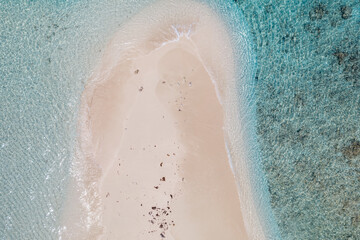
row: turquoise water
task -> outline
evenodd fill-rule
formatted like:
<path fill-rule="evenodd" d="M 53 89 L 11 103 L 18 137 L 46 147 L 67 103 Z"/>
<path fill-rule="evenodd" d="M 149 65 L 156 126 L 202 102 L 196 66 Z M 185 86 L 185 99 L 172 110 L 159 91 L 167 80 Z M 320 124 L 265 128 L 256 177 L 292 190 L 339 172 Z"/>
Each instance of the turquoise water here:
<path fill-rule="evenodd" d="M 244 18 L 238 10 L 243 10 L 251 35 L 253 52 L 256 56 L 255 84 L 248 84 L 249 99 L 256 100 L 257 116 L 246 116 L 250 119 L 257 119 L 256 132 L 261 154 L 253 147 L 254 159 L 261 159 L 266 178 L 254 183 L 263 198 L 257 205 L 267 210 L 266 216 L 271 216 L 271 211 L 266 207 L 267 189 L 270 193 L 270 202 L 282 239 L 360 239 L 360 210 L 359 147 L 360 136 L 359 121 L 360 117 L 359 40 L 360 5 L 358 1 L 246 1 L 236 0 L 237 8 L 228 1 L 208 1 L 222 13 L 228 13 L 228 25 L 235 31 Z M 0 239 L 57 239 L 61 230 L 60 218 L 69 181 L 71 163 L 75 152 L 76 123 L 81 91 L 106 43 L 123 22 L 151 1 L 80 1 L 10 1 L 0 0 L 0 174 Z M 254 171 L 258 171 L 261 166 L 254 162 Z M 272 239 L 281 239 L 275 233 Z"/>
<path fill-rule="evenodd" d="M 70 174 L 69 170 L 71 161 L 74 157 L 77 111 L 83 86 L 89 76 L 99 54 L 108 37 L 121 21 L 130 15 L 131 10 L 140 4 L 122 5 L 122 13 L 118 12 L 110 3 L 98 4 L 98 9 L 92 8 L 90 2 L 52 1 L 0 1 L 0 6 L 0 119 L 0 219 L 0 239 L 57 239 L 60 228 L 60 219 Z M 117 20 L 108 22 L 106 16 Z"/>
<path fill-rule="evenodd" d="M 78 169 L 71 166 L 75 159 L 77 116 L 82 89 L 96 63 L 100 58 L 106 44 L 123 23 L 152 1 L 132 1 L 59 1 L 51 3 L 47 1 L 0 1 L 0 36 L 1 44 L 0 53 L 2 61 L 0 65 L 1 81 L 0 145 L 1 187 L 0 239 L 57 239 L 66 231 L 62 217 L 67 193 L 77 191 L 79 195 L 85 196 L 78 205 L 79 215 L 70 213 L 67 217 L 79 223 L 78 231 L 83 232 L 97 224 L 87 220 L 87 209 L 93 198 L 81 186 L 86 169 Z M 249 104 L 243 107 L 242 111 L 247 112 L 247 122 L 253 121 L 254 113 L 254 80 L 255 61 L 245 23 L 239 8 L 231 1 L 226 2 L 214 0 L 206 2 L 224 18 L 232 34 L 238 60 L 244 67 L 239 69 L 241 84 L 239 93 L 245 100 L 249 99 Z M 258 196 L 256 206 L 261 208 L 263 217 L 272 219 L 265 178 L 253 178 Z M 258 151 L 256 147 L 254 134 L 248 134 L 252 158 L 251 168 L 256 174 L 260 172 Z M 276 225 L 273 221 L 267 221 L 265 230 L 269 236 L 277 236 Z M 78 181 L 78 186 L 74 186 L 73 177 Z M 249 129 L 255 130 L 253 123 Z"/>
<path fill-rule="evenodd" d="M 257 115 L 258 122 L 257 129 L 259 144 L 261 148 L 263 165 L 268 179 L 271 196 L 271 205 L 283 239 L 360 239 L 360 87 L 360 58 L 359 54 L 360 24 L 360 4 L 359 0 L 289 1 L 264 0 L 260 1 L 245 1 L 238 0 L 237 3 L 244 13 L 251 29 L 257 57 L 256 89 Z"/>

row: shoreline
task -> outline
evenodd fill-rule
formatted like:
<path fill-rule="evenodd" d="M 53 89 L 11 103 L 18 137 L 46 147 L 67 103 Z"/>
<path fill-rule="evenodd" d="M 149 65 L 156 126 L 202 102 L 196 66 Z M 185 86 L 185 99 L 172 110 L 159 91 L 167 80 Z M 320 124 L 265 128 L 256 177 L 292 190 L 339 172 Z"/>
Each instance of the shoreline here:
<path fill-rule="evenodd" d="M 169 239 L 215 239 L 226 236 L 230 239 L 246 238 L 246 231 L 244 227 L 234 178 L 228 165 L 223 132 L 223 114 L 210 77 L 195 54 L 196 50 L 191 41 L 184 39 L 166 45 L 134 60 L 131 67 L 133 75 L 118 85 L 110 79 L 123 79 L 122 71 L 96 88 L 89 101 L 89 115 L 94 124 L 90 127 L 93 138 L 101 139 L 91 143 L 97 148 L 96 159 L 103 170 L 99 185 L 104 228 L 104 238 L 156 239 L 160 236 Z M 120 139 L 112 134 L 118 123 L 123 129 L 118 126 Z M 121 146 L 110 149 L 107 147 L 114 141 Z M 125 99 L 117 102 L 114 91 Z M 117 112 L 113 109 L 118 103 L 122 111 Z M 104 137 L 110 138 L 106 145 L 98 141 L 104 141 Z M 227 224 L 212 220 L 212 218 L 220 219 Z M 108 162 L 102 162 L 103 158 L 112 160 Z M 207 104 L 213 107 L 205 111 Z M 113 126 L 108 130 L 102 126 Z M 196 225 L 196 229 L 191 229 L 190 225 Z M 213 110 L 217 103 L 219 109 Z M 110 107 L 111 111 L 103 110 Z M 219 195 L 226 198 L 222 200 Z M 207 199 L 220 199 L 211 201 Z M 232 225 L 229 221 L 237 223 Z M 209 178 L 209 174 L 215 178 Z M 112 120 L 115 115 L 116 121 Z M 102 135 L 105 130 L 106 136 Z M 157 72 L 153 70 L 158 67 Z M 207 96 L 212 92 L 212 96 Z"/>
<path fill-rule="evenodd" d="M 253 203 L 247 201 L 252 198 L 252 186 L 247 186 L 246 197 L 239 192 L 239 174 L 235 181 L 238 166 L 234 165 L 232 144 L 227 134 L 229 121 L 240 123 L 237 119 L 229 120 L 228 110 L 235 108 L 228 103 L 236 102 L 233 89 L 234 70 L 230 43 L 225 28 L 215 14 L 205 6 L 191 1 L 182 4 L 168 3 L 167 8 L 177 8 L 178 13 L 173 16 L 169 15 L 159 0 L 156 4 L 162 20 L 153 22 L 148 28 L 140 27 L 144 20 L 140 15 L 153 14 L 150 9 L 145 9 L 121 29 L 109 43 L 100 63 L 94 72 L 83 93 L 80 117 L 80 132 L 78 155 L 78 167 L 84 170 L 83 189 L 91 188 L 83 206 L 91 210 L 87 220 L 88 237 L 96 239 L 102 232 L 103 237 L 117 238 L 123 233 L 124 229 L 119 231 L 119 226 L 124 226 L 127 230 L 139 233 L 138 228 L 142 229 L 141 234 L 152 234 L 151 219 L 140 224 L 138 220 L 146 214 L 141 208 L 146 206 L 151 211 L 165 210 L 174 207 L 172 215 L 176 220 L 167 219 L 172 223 L 178 222 L 177 226 L 166 223 L 166 231 L 159 233 L 169 239 L 190 239 L 195 235 L 197 240 L 207 235 L 205 229 L 214 229 L 213 233 L 203 239 L 216 239 L 229 233 L 229 239 L 266 239 L 258 216 L 243 211 L 254 209 Z M 177 78 L 173 75 L 180 65 L 183 69 L 189 60 L 203 68 L 202 72 L 208 79 L 207 91 L 196 90 L 187 101 L 192 98 L 191 107 L 184 108 L 185 100 L 181 103 L 182 94 L 176 95 L 176 91 L 186 91 L 177 81 L 177 90 L 168 95 L 162 87 L 168 85 L 168 78 Z M 198 202 L 194 211 L 203 208 L 203 215 L 209 212 L 210 206 L 219 208 L 213 212 L 222 220 L 232 216 L 236 223 L 221 227 L 210 221 L 211 215 L 203 219 L 199 218 L 197 222 L 209 222 L 192 229 L 186 221 L 193 218 L 190 213 L 184 214 L 188 208 L 194 206 L 194 202 Z M 152 176 L 146 172 L 151 166 L 144 167 L 142 159 L 149 159 L 156 166 L 163 165 L 165 161 L 157 162 L 160 155 L 168 157 L 175 156 L 175 163 L 169 165 L 166 171 L 177 177 L 161 176 L 165 173 L 157 168 Z M 207 162 L 185 161 L 186 158 L 194 159 L 194 153 L 201 155 L 203 159 L 212 159 L 213 154 L 223 161 L 213 160 L 212 165 L 220 164 L 216 169 L 222 174 L 206 166 Z M 218 175 L 219 182 L 224 181 L 217 189 L 213 181 L 211 187 L 207 186 L 213 179 L 206 175 L 195 177 L 194 169 Z M 154 179 L 159 182 L 169 200 L 151 192 L 149 186 L 155 187 Z M 155 55 L 165 55 L 174 50 L 174 45 L 180 45 L 179 57 L 173 56 L 159 64 L 161 57 Z M 220 206 L 227 206 L 219 196 L 225 194 L 233 207 L 225 211 L 228 215 L 224 216 Z M 180 59 L 190 52 L 192 56 L 187 56 L 182 63 L 159 70 L 155 73 L 155 69 Z M 204 197 L 207 193 L 195 194 L 203 189 L 214 194 L 207 199 L 217 199 L 218 204 L 210 204 Z M 202 128 L 204 122 L 215 119 L 215 128 Z M 145 202 L 140 193 L 145 191 L 146 195 L 160 204 Z M 166 79 L 160 83 L 158 71 L 167 73 Z M 198 104 L 204 99 L 212 99 L 213 105 Z M 165 143 L 171 139 L 176 147 L 171 150 Z M 185 81 L 185 86 L 195 89 L 194 82 Z M 170 110 L 163 104 L 172 101 L 174 110 Z M 160 126 L 155 122 L 163 120 L 154 115 L 167 116 Z M 149 137 L 163 139 L 156 141 L 140 141 Z M 217 104 L 220 108 L 214 116 L 210 113 Z M 196 124 L 196 120 L 203 115 L 209 117 Z M 166 222 L 156 222 L 159 228 L 164 228 Z M 132 198 L 131 205 L 120 204 Z M 132 128 L 144 129 L 129 134 Z M 191 120 L 193 124 L 188 126 L 184 122 Z M 120 219 L 132 219 L 132 224 Z M 214 137 L 206 132 L 210 130 L 215 133 Z M 131 181 L 125 179 L 130 175 L 134 175 Z M 90 176 L 86 176 L 87 167 L 91 172 Z M 207 92 L 213 92 L 213 96 L 209 97 Z M 193 5 L 191 11 L 186 4 Z M 186 117 L 175 117 L 180 113 Z M 213 145 L 207 145 L 215 138 Z M 185 24 L 176 24 L 182 20 Z M 145 77 L 152 84 L 145 82 Z M 223 194 L 215 195 L 220 192 L 225 190 Z M 148 112 L 150 108 L 156 113 Z M 141 122 L 146 118 L 146 124 Z M 226 191 L 224 186 L 230 186 Z M 239 160 L 240 155 L 234 156 Z M 181 174 L 188 175 L 181 178 Z M 79 166 L 83 163 L 88 166 Z M 196 185 L 199 180 L 202 184 Z M 140 77 L 144 72 L 146 76 Z M 220 53 L 217 49 L 223 49 Z M 212 152 L 211 156 L 206 153 Z M 132 40 L 130 45 L 128 39 Z"/>

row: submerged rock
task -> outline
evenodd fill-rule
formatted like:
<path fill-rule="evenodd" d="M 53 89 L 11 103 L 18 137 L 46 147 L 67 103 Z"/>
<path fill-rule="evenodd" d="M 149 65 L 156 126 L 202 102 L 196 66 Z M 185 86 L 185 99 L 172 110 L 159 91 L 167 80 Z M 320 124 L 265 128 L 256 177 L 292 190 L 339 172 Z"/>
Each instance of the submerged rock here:
<path fill-rule="evenodd" d="M 337 50 L 333 55 L 336 57 L 337 57 L 338 63 L 340 66 L 344 61 L 345 57 L 346 59 L 347 53 Z"/>
<path fill-rule="evenodd" d="M 351 17 L 352 12 L 352 8 L 348 6 L 343 6 L 340 8 L 341 12 L 341 16 L 343 19 L 347 19 Z"/>
<path fill-rule="evenodd" d="M 342 151 L 343 155 L 347 158 L 349 159 L 356 158 L 354 157 L 360 156 L 360 141 L 353 139 L 350 144 L 350 145 L 343 148 Z"/>
<path fill-rule="evenodd" d="M 311 20 L 317 20 L 322 19 L 324 15 L 328 13 L 328 11 L 326 9 L 324 4 L 320 4 L 316 6 L 309 12 L 309 16 Z"/>

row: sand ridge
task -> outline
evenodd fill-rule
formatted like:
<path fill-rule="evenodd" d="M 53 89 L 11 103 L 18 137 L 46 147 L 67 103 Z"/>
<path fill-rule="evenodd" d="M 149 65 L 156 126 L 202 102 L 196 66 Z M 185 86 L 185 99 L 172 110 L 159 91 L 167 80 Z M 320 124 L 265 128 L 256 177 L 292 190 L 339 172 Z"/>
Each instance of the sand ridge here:
<path fill-rule="evenodd" d="M 108 46 L 100 63 L 86 87 L 83 94 L 80 121 L 80 151 L 101 169 L 101 175 L 98 182 L 101 222 L 103 229 L 102 239 L 207 239 L 247 239 L 254 234 L 249 232 L 247 218 L 243 219 L 244 206 L 240 203 L 234 176 L 231 171 L 225 143 L 226 136 L 223 130 L 224 124 L 224 110 L 221 104 L 226 89 L 223 85 L 232 75 L 231 48 L 224 28 L 219 21 L 207 7 L 191 1 L 181 3 L 159 1 L 158 5 L 154 4 L 154 9 L 164 4 L 157 20 L 152 20 L 147 27 L 141 27 L 145 16 L 152 14 L 151 9 L 146 10 L 116 34 Z M 172 14 L 162 12 L 167 9 L 177 10 Z M 88 238 L 98 238 L 94 235 Z"/>
<path fill-rule="evenodd" d="M 134 74 L 126 81 L 116 85 L 111 79 L 122 78 L 121 71 L 116 74 L 108 81 L 102 83 L 94 92 L 90 102 L 90 112 L 92 119 L 93 138 L 97 137 L 93 143 L 97 148 L 97 158 L 103 170 L 100 187 L 100 193 L 103 204 L 103 223 L 106 237 L 112 239 L 158 239 L 158 237 L 180 239 L 216 239 L 228 235 L 229 239 L 237 239 L 245 234 L 242 225 L 241 213 L 235 183 L 227 162 L 222 125 L 223 114 L 210 78 L 199 59 L 188 51 L 194 47 L 190 40 L 183 39 L 177 42 L 170 43 L 147 55 L 134 60 L 131 68 Z M 118 101 L 116 97 L 108 97 L 113 94 L 123 96 L 129 96 L 128 100 Z M 221 203 L 219 196 L 227 196 L 226 203 Z M 114 108 L 122 109 L 117 112 Z M 223 173 L 227 176 L 224 181 Z M 206 104 L 212 104 L 211 108 Z"/>

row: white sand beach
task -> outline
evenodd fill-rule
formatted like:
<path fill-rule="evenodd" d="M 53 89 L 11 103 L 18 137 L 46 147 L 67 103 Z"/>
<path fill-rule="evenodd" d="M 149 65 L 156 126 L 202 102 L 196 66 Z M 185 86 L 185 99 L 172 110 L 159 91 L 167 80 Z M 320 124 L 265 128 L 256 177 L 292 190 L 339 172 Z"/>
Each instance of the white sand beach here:
<path fill-rule="evenodd" d="M 208 7 L 192 1 L 159 1 L 141 12 L 122 27 L 108 45 L 97 68 L 96 68 L 83 93 L 80 115 L 79 151 L 91 161 L 97 164 L 101 170 L 98 187 L 102 230 L 101 239 L 125 239 L 129 240 L 142 239 L 212 240 L 225 239 L 250 239 L 243 213 L 235 179 L 230 167 L 228 154 L 225 146 L 224 119 L 224 111 L 221 100 L 227 97 L 224 88 L 219 87 L 233 77 L 232 48 L 225 28 L 217 16 Z"/>

